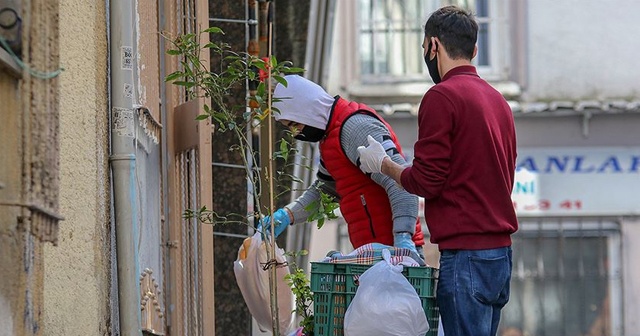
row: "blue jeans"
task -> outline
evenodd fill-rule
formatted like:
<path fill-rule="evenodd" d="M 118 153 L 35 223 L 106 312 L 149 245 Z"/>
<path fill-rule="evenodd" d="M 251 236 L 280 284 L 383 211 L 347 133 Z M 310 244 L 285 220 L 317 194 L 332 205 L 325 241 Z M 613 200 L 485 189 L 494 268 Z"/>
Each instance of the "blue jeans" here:
<path fill-rule="evenodd" d="M 437 287 L 437 300 L 444 330 L 446 336 L 495 336 L 500 319 L 501 310 L 509 300 L 512 265 L 512 253 L 511 247 L 482 250 L 441 250 L 439 279 Z"/>

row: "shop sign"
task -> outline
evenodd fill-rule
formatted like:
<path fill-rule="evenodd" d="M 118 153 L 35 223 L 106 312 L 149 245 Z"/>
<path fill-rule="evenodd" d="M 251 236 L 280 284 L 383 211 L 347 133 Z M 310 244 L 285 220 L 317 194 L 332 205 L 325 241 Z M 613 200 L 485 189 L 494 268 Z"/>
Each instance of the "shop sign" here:
<path fill-rule="evenodd" d="M 557 148 L 519 148 L 517 162 L 516 178 L 512 194 L 513 203 L 519 216 L 537 216 L 636 215 L 640 214 L 640 147 L 569 147 Z"/>

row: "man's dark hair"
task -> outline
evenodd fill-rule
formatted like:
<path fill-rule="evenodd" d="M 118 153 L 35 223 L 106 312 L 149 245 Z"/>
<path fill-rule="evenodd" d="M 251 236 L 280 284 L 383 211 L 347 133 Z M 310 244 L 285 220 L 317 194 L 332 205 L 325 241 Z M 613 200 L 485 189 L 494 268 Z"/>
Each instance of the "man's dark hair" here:
<path fill-rule="evenodd" d="M 475 46 L 477 39 L 478 25 L 473 15 L 469 12 L 454 5 L 440 8 L 431 14 L 426 23 L 424 29 L 425 37 L 437 37 L 443 44 L 448 55 L 453 59 L 472 59 Z"/>

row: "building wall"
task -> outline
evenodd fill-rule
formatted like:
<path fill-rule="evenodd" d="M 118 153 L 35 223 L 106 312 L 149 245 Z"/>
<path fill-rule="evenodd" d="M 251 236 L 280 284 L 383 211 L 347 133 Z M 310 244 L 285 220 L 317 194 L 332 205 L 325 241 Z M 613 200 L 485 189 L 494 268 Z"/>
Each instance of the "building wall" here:
<path fill-rule="evenodd" d="M 595 115 L 585 125 L 583 115 L 538 117 L 534 116 L 516 116 L 516 123 L 519 151 L 523 151 L 530 148 L 571 148 L 624 147 L 634 149 L 640 148 L 640 134 L 636 131 L 640 122 L 640 114 L 631 114 Z M 622 296 L 620 305 L 612 305 L 611 314 L 621 316 L 622 328 L 624 335 L 631 336 L 639 335 L 640 322 L 635 317 L 640 315 L 640 272 L 635 265 L 640 254 L 640 250 L 637 246 L 640 241 L 640 228 L 637 216 L 625 216 L 621 213 L 618 219 L 620 224 L 621 246 L 621 261 L 620 268 L 623 274 L 612 274 L 612 278 L 622 277 Z M 616 197 L 621 194 L 627 194 L 622 185 L 611 185 L 605 190 L 594 190 L 586 185 L 573 187 L 575 189 L 584 188 L 583 194 L 585 198 L 598 197 L 593 194 L 604 192 L 607 197 Z M 588 221 L 590 217 L 585 215 L 584 219 Z M 640 211 L 639 206 L 634 213 Z"/>
<path fill-rule="evenodd" d="M 640 100 L 640 84 L 636 56 L 640 49 L 640 45 L 633 42 L 633 35 L 640 26 L 634 13 L 640 10 L 640 2 L 627 0 L 605 1 L 592 0 L 576 2 L 566 1 L 527 1 L 527 60 L 526 67 L 528 82 L 523 84 L 524 90 L 523 98 L 530 101 L 577 100 L 602 101 L 620 99 L 630 103 Z M 636 149 L 640 147 L 640 136 L 637 131 L 640 120 L 640 115 L 633 113 L 615 114 L 596 114 L 587 120 L 580 114 L 566 117 L 531 118 L 523 117 L 516 119 L 519 147 L 574 146 L 578 147 L 625 146 Z M 640 335 L 640 322 L 634 317 L 640 315 L 640 283 L 638 269 L 634 266 L 640 252 L 637 247 L 640 237 L 637 217 L 620 217 L 622 272 L 622 322 L 624 335 Z M 625 186 L 613 185 L 605 193 L 614 195 Z"/>
<path fill-rule="evenodd" d="M 60 34 L 60 63 L 65 70 L 60 77 L 60 210 L 65 219 L 60 226 L 58 246 L 45 245 L 44 255 L 45 271 L 43 326 L 47 335 L 109 335 L 110 270 L 109 251 L 110 247 L 109 222 L 108 147 L 107 45 L 106 6 L 104 1 L 61 1 L 59 14 Z"/>
<path fill-rule="evenodd" d="M 640 89 L 637 68 L 637 55 L 640 50 L 640 44 L 634 42 L 634 37 L 640 27 L 636 14 L 640 9 L 640 2 L 632 0 L 600 1 L 596 0 L 574 1 L 528 0 L 527 5 L 528 34 L 527 69 L 530 80 L 526 85 L 526 90 L 531 99 L 595 99 L 603 97 L 619 97 L 638 96 Z"/>
<path fill-rule="evenodd" d="M 19 313 L 23 308 L 25 284 L 23 279 L 24 274 L 21 270 L 21 265 L 24 261 L 25 247 L 24 241 L 25 235 L 18 230 L 18 218 L 21 214 L 21 208 L 2 204 L 0 208 L 0 267 L 3 275 L 0 281 L 0 323 L 5 331 L 0 331 L 0 335 L 14 335 L 19 329 Z M 5 69 L 0 69 L 0 100 L 2 104 L 0 108 L 0 118 L 4 121 L 0 125 L 0 154 L 0 203 L 18 202 L 22 187 L 21 182 L 21 129 L 22 125 L 21 100 L 18 90 L 18 79 L 8 75 Z"/>

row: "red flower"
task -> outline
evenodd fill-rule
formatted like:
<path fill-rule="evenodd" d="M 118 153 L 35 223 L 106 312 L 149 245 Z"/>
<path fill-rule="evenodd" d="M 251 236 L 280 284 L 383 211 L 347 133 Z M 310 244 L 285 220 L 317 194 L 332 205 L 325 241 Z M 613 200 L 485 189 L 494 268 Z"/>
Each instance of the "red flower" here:
<path fill-rule="evenodd" d="M 265 64 L 266 70 L 260 69 L 259 70 L 259 80 L 262 82 L 264 82 L 269 76 L 270 63 L 268 57 L 263 57 L 262 60 L 263 60 Z"/>

